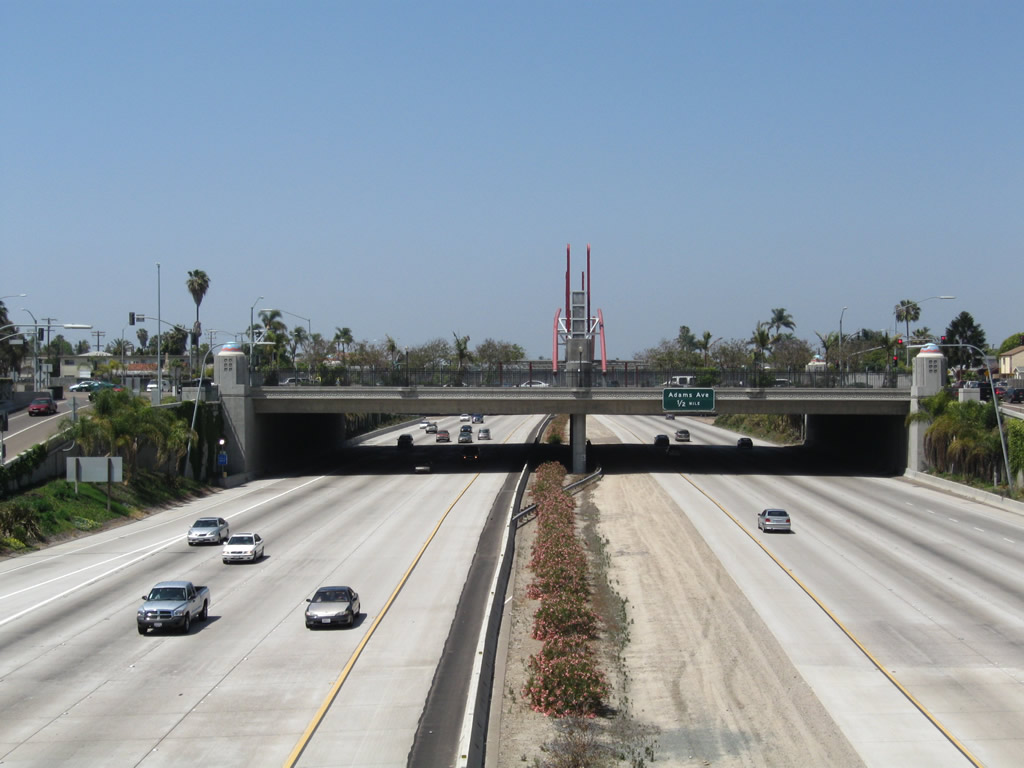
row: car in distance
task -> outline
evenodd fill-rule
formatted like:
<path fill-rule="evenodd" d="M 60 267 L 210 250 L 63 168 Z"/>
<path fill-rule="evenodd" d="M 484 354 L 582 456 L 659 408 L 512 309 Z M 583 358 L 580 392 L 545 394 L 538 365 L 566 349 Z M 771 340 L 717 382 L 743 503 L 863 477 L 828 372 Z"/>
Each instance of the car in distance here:
<path fill-rule="evenodd" d="M 479 461 L 480 455 L 478 446 L 472 445 L 467 445 L 463 447 L 461 457 L 462 461 L 467 462 L 474 462 Z"/>
<path fill-rule="evenodd" d="M 435 442 L 450 442 L 450 434 L 448 430 L 444 429 L 438 429 L 435 435 Z"/>
<path fill-rule="evenodd" d="M 531 380 L 517 386 L 524 388 L 529 387 L 549 387 L 549 384 L 538 380 Z"/>
<path fill-rule="evenodd" d="M 259 534 L 248 532 L 233 534 L 222 547 L 222 559 L 224 563 L 237 562 L 254 562 L 264 556 L 265 548 L 265 542 Z"/>
<path fill-rule="evenodd" d="M 675 432 L 674 438 L 676 442 L 690 442 L 690 434 L 688 430 L 684 429 L 680 429 Z"/>
<path fill-rule="evenodd" d="M 37 416 L 48 415 L 57 413 L 57 406 L 52 397 L 38 397 L 33 399 L 28 407 L 28 416 Z"/>
<path fill-rule="evenodd" d="M 484 423 L 484 418 L 482 414 L 471 414 L 471 423 Z"/>
<path fill-rule="evenodd" d="M 789 513 L 781 509 L 768 508 L 763 510 L 758 514 L 757 521 L 758 528 L 766 532 L 773 531 L 791 531 L 791 519 Z"/>
<path fill-rule="evenodd" d="M 672 413 L 665 413 L 664 415 L 666 420 L 675 420 L 675 415 Z"/>
<path fill-rule="evenodd" d="M 69 391 L 76 392 L 89 392 L 93 390 L 99 382 L 88 379 L 83 379 L 69 386 Z"/>
<path fill-rule="evenodd" d="M 313 597 L 305 600 L 309 604 L 305 612 L 305 623 L 307 628 L 311 629 L 321 626 L 335 626 L 340 625 L 353 626 L 360 613 L 360 603 L 358 594 L 351 587 L 341 586 L 323 586 L 316 591 Z"/>
<path fill-rule="evenodd" d="M 1024 403 L 1024 388 L 1015 388 L 1008 398 L 1008 402 L 1013 403 Z"/>
<path fill-rule="evenodd" d="M 427 429 L 431 423 L 428 419 L 425 418 L 420 421 L 419 426 L 420 429 Z"/>
<path fill-rule="evenodd" d="M 201 517 L 194 522 L 187 533 L 187 541 L 190 546 L 209 543 L 221 544 L 230 538 L 230 527 L 225 519 L 217 517 Z"/>
<path fill-rule="evenodd" d="M 469 432 L 460 432 L 457 442 L 461 444 L 473 442 L 472 433 L 471 431 Z"/>
<path fill-rule="evenodd" d="M 413 446 L 413 435 L 406 433 L 402 433 L 397 440 L 397 448 L 401 450 L 411 449 Z"/>
<path fill-rule="evenodd" d="M 460 423 L 461 422 L 469 422 L 471 419 L 470 414 L 461 414 L 459 418 Z"/>
<path fill-rule="evenodd" d="M 425 432 L 429 434 L 435 434 L 438 430 L 437 424 L 431 421 L 425 428 Z"/>
<path fill-rule="evenodd" d="M 742 437 L 737 440 L 737 447 L 741 449 L 749 449 L 753 448 L 752 440 L 748 437 Z"/>
<path fill-rule="evenodd" d="M 489 428 L 481 428 L 478 430 L 477 439 L 480 440 L 490 440 L 491 436 Z"/>
<path fill-rule="evenodd" d="M 137 611 L 137 626 L 139 635 L 145 635 L 149 629 L 176 629 L 185 634 L 189 633 L 192 617 L 203 622 L 207 619 L 211 599 L 208 587 L 194 585 L 189 581 L 164 581 L 156 584 L 147 595 L 141 597 L 145 602 Z"/>
<path fill-rule="evenodd" d="M 655 447 L 668 448 L 670 444 L 668 436 L 664 434 L 657 434 L 654 438 L 654 443 L 653 443 Z"/>

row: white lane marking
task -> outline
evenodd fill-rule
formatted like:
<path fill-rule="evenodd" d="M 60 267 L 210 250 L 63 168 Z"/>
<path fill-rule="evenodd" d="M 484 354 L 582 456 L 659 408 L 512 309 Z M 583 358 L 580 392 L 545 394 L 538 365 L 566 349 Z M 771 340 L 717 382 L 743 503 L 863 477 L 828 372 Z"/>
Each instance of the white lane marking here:
<path fill-rule="evenodd" d="M 138 561 L 177 542 L 181 542 L 182 536 L 178 534 L 158 543 L 115 556 L 101 562 L 86 566 L 78 570 L 60 575 L 39 583 L 31 585 L 11 593 L 0 595 L 0 601 L 69 577 L 97 568 L 133 555 L 139 552 L 145 553 L 129 561 L 120 564 L 112 569 L 72 587 L 57 596 L 44 601 L 22 612 L 0 622 L 0 627 L 15 618 L 35 609 L 84 586 L 88 585 L 128 565 Z M 225 518 L 231 519 L 284 496 L 308 485 L 321 480 L 327 476 L 318 476 L 301 485 L 270 498 L 258 502 Z"/>
<path fill-rule="evenodd" d="M 976 526 L 974 526 L 974 530 L 981 532 L 984 532 L 984 529 L 979 528 Z"/>
<path fill-rule="evenodd" d="M 960 522 L 958 519 L 952 518 L 947 518 L 951 521 L 955 523 L 959 523 Z"/>
<path fill-rule="evenodd" d="M 1016 543 L 1014 542 L 1016 541 L 1005 537 L 1002 537 L 1004 541 L 1006 541 L 1012 544 Z"/>

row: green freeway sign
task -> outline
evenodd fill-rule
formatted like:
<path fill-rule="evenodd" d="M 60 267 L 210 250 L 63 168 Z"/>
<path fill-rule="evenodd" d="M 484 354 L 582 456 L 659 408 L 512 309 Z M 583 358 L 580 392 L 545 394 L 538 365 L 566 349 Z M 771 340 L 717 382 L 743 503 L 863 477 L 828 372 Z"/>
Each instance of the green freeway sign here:
<path fill-rule="evenodd" d="M 715 393 L 713 388 L 665 388 L 663 392 L 663 410 L 667 412 L 690 411 L 713 411 L 715 407 Z"/>

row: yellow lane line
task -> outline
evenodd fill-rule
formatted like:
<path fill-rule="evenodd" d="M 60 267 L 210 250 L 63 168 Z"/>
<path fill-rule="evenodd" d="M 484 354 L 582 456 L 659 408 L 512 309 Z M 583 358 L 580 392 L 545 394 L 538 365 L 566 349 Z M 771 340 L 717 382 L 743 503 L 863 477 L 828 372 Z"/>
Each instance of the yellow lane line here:
<path fill-rule="evenodd" d="M 977 768 L 983 768 L 983 764 L 944 726 L 910 692 L 859 640 L 821 600 L 780 560 L 747 528 L 731 513 L 714 498 L 689 477 L 680 473 L 681 477 L 716 506 L 728 517 L 783 570 L 786 575 L 810 598 L 857 647 L 871 662 L 947 739 L 955 748 Z"/>
<path fill-rule="evenodd" d="M 366 645 L 402 589 L 416 566 L 448 515 L 480 475 L 478 472 L 462 490 L 440 518 L 393 591 L 380 612 L 356 648 L 333 685 L 329 693 L 284 764 L 284 768 L 292 768 L 301 755 L 332 704 Z"/>

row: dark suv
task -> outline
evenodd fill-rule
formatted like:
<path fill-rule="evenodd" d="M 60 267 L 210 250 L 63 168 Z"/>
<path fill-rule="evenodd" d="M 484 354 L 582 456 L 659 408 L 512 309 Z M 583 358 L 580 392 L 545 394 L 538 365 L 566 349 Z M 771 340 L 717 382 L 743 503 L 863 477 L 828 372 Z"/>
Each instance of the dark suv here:
<path fill-rule="evenodd" d="M 1020 387 L 1007 391 L 1007 395 L 1006 400 L 1011 403 L 1024 403 L 1024 387 Z"/>

